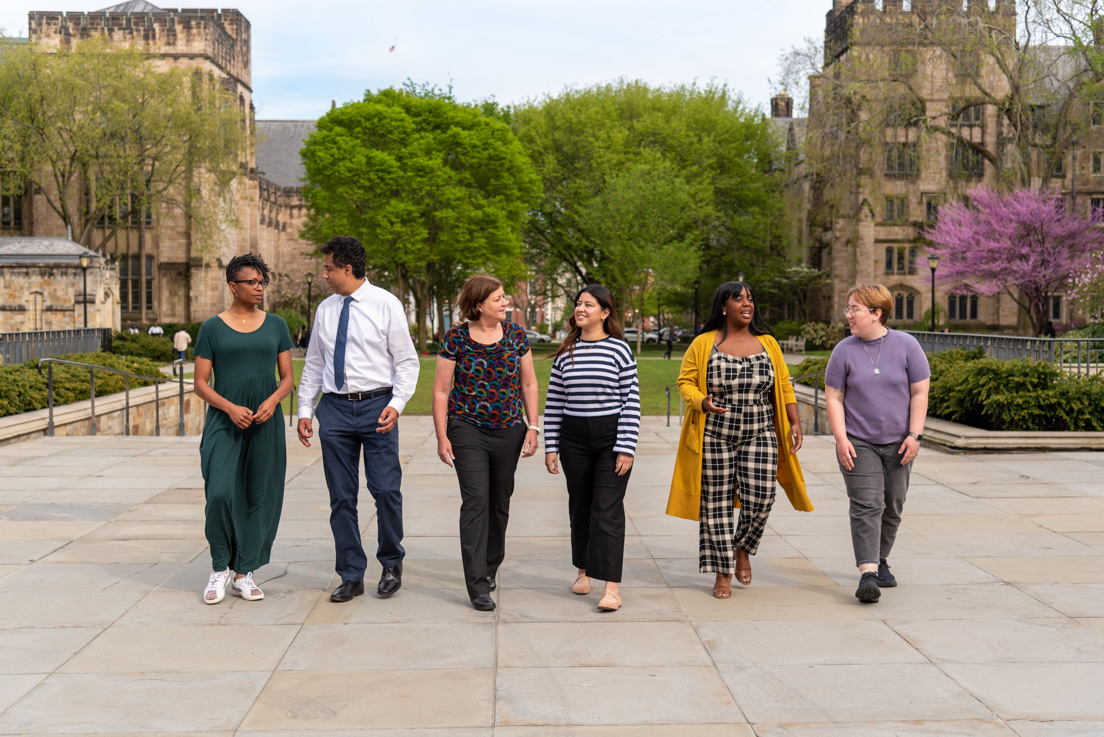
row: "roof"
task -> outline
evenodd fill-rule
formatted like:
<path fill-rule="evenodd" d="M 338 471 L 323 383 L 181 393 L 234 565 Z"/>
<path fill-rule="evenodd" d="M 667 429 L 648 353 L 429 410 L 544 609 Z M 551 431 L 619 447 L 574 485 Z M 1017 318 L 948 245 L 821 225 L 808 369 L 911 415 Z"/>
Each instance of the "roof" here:
<path fill-rule="evenodd" d="M 117 13 L 125 14 L 134 13 L 146 13 L 163 12 L 162 9 L 144 0 L 129 0 L 96 12 Z"/>
<path fill-rule="evenodd" d="M 30 237 L 17 236 L 13 237 L 0 237 L 0 263 L 21 263 L 68 264 L 79 265 L 80 256 L 86 254 L 95 259 L 104 259 L 102 255 L 66 238 L 58 237 Z"/>
<path fill-rule="evenodd" d="M 258 174 L 268 180 L 281 187 L 301 187 L 306 173 L 299 153 L 305 140 L 315 129 L 315 120 L 281 120 L 263 121 L 257 120 L 256 125 L 257 133 L 256 156 Z"/>

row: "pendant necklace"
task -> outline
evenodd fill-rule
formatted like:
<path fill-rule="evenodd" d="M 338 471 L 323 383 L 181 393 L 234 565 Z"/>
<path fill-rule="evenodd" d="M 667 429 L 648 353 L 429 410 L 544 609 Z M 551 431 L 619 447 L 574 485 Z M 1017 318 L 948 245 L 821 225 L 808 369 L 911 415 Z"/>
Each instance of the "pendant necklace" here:
<path fill-rule="evenodd" d="M 873 367 L 873 371 L 874 375 L 880 375 L 880 371 L 878 365 L 880 362 L 882 347 L 884 344 L 884 339 L 889 334 L 887 329 L 885 334 L 879 338 L 879 348 L 877 362 L 870 355 L 866 346 L 866 342 L 861 339 L 860 340 L 865 352 Z"/>

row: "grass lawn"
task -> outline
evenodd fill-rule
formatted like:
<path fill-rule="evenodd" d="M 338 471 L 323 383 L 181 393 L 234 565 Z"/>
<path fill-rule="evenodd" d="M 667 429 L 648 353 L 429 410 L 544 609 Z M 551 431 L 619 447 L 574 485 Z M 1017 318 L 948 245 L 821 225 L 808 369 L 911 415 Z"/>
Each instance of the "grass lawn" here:
<path fill-rule="evenodd" d="M 666 400 L 665 387 L 670 385 L 672 389 L 672 411 L 677 413 L 678 399 L 674 386 L 679 372 L 681 353 L 677 351 L 673 360 L 642 360 L 638 362 L 642 411 L 646 415 L 666 414 Z M 435 356 L 422 356 L 417 390 L 405 409 L 405 414 L 431 415 L 432 388 L 436 360 Z M 544 358 L 551 352 L 537 348 L 534 352 L 534 362 L 540 390 L 540 404 L 543 409 L 552 362 Z M 295 385 L 297 390 L 304 361 L 296 358 L 293 362 Z M 283 406 L 285 415 L 291 411 L 290 400 L 285 400 Z M 661 356 L 663 351 L 659 350 L 656 357 Z M 646 356 L 652 352 L 646 351 Z"/>

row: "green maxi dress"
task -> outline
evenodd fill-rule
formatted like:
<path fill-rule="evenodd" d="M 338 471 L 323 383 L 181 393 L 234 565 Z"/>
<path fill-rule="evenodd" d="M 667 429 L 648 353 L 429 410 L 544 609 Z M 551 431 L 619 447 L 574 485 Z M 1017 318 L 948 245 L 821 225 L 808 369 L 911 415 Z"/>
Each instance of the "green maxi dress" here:
<path fill-rule="evenodd" d="M 279 404 L 273 416 L 265 422 L 243 430 L 234 424 L 226 413 L 213 407 L 208 408 L 200 448 L 202 474 L 205 482 L 206 508 L 205 530 L 215 572 L 229 568 L 238 573 L 248 573 L 269 562 L 271 548 L 278 528 L 283 498 L 286 467 L 285 429 Z M 213 389 L 226 400 L 255 412 L 263 401 L 274 393 L 278 385 L 275 375 L 278 354 L 291 349 L 292 345 L 286 322 L 277 315 L 267 314 L 261 326 L 251 333 L 237 332 L 216 316 L 205 321 L 199 332 L 194 353 L 213 363 Z"/>

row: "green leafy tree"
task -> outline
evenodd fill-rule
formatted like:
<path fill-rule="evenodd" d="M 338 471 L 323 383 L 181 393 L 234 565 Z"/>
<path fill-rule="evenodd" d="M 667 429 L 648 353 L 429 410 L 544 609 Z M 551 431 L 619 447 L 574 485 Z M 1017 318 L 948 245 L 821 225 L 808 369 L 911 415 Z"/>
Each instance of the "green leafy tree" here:
<path fill-rule="evenodd" d="M 624 186 L 642 166 L 663 167 L 683 182 L 686 206 L 685 219 L 689 225 L 684 251 L 691 264 L 700 258 L 721 281 L 741 270 L 760 274 L 777 254 L 774 223 L 780 204 L 777 181 L 767 173 L 778 149 L 768 121 L 725 87 L 712 84 L 655 88 L 639 81 L 621 80 L 584 89 L 571 89 L 512 110 L 513 125 L 543 183 L 542 197 L 527 222 L 526 237 L 531 263 L 567 297 L 586 282 L 618 283 L 623 265 L 617 259 L 609 227 L 593 214 L 609 185 Z M 683 274 L 683 290 L 693 281 L 693 274 Z"/>
<path fill-rule="evenodd" d="M 697 237 L 692 222 L 692 194 L 689 186 L 674 170 L 672 165 L 661 160 L 657 163 L 644 162 L 609 178 L 602 190 L 585 205 L 581 221 L 589 232 L 602 244 L 605 261 L 602 265 L 603 283 L 610 288 L 622 310 L 632 307 L 633 321 L 638 327 L 637 348 L 639 352 L 643 339 L 643 319 L 649 308 L 655 305 L 658 291 L 675 286 L 692 277 L 698 269 Z"/>
<path fill-rule="evenodd" d="M 100 252 L 122 226 L 145 227 L 146 221 L 179 218 L 188 222 L 194 247 L 200 252 L 215 245 L 226 228 L 234 223 L 234 184 L 247 157 L 248 125 L 235 97 L 212 76 L 175 67 L 167 69 L 135 48 L 112 46 L 99 37 L 80 41 L 70 50 L 45 51 L 37 45 L 0 37 L 0 150 L 4 150 L 7 187 L 31 187 L 71 231 L 75 240 Z M 155 209 L 164 217 L 152 220 Z"/>
<path fill-rule="evenodd" d="M 402 299 L 409 289 L 417 311 L 417 338 L 422 351 L 427 347 L 426 315 L 435 298 L 452 301 L 459 281 L 477 270 L 487 270 L 510 282 L 523 275 L 521 225 L 539 193 L 539 183 L 523 150 L 496 107 L 485 112 L 481 107 L 457 103 L 449 92 L 409 84 L 404 88 L 367 92 L 363 100 L 334 108 L 321 119 L 302 151 L 308 182 L 302 191 L 310 209 L 304 236 L 318 243 L 338 234 L 354 235 L 364 243 L 370 267 L 395 281 Z"/>

